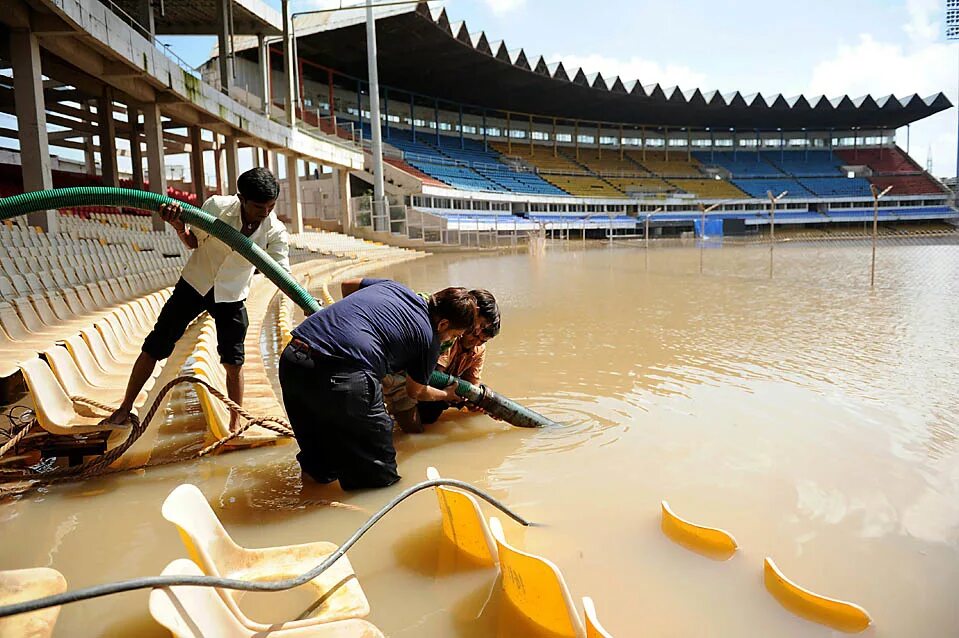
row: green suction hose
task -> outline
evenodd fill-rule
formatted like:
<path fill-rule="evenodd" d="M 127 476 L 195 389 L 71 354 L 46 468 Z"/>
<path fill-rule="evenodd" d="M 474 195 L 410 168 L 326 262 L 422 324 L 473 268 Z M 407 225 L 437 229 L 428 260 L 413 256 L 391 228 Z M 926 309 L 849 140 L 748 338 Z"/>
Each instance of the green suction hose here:
<path fill-rule="evenodd" d="M 74 187 L 24 193 L 6 198 L 0 198 L 0 221 L 37 211 L 86 206 L 115 206 L 157 212 L 162 204 L 178 203 L 182 210 L 181 219 L 222 241 L 249 261 L 309 315 L 321 310 L 319 303 L 287 272 L 276 263 L 269 255 L 242 233 L 217 218 L 194 206 L 160 194 L 132 189 L 105 187 Z M 430 379 L 430 385 L 441 389 L 453 382 L 458 383 L 457 394 L 480 407 L 493 416 L 520 427 L 539 427 L 557 425 L 552 421 L 482 386 L 477 386 L 443 373 L 434 372 Z"/>

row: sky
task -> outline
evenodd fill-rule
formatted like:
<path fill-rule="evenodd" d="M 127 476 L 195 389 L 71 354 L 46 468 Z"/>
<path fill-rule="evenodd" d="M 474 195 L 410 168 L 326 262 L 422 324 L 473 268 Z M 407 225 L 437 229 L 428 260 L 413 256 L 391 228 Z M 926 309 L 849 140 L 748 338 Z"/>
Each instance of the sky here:
<path fill-rule="evenodd" d="M 610 0 L 447 0 L 435 4 L 445 6 L 451 23 L 465 19 L 471 32 L 485 30 L 490 41 L 505 40 L 510 49 L 523 48 L 531 61 L 542 55 L 550 62 L 563 61 L 566 68 L 583 67 L 586 73 L 601 72 L 606 79 L 614 76 L 681 88 L 774 95 L 839 96 L 929 95 L 943 91 L 955 105 L 959 99 L 959 42 L 945 42 L 943 23 L 945 0 L 806 0 L 802 2 L 739 0 L 735 2 Z M 953 108 L 912 125 L 908 151 L 924 167 L 931 158 L 934 174 L 941 177 L 956 175 L 957 137 L 957 108 Z M 209 57 L 213 38 L 163 38 L 190 64 L 199 65 Z M 340 0 L 291 0 L 292 12 L 340 5 Z M 901 128 L 896 137 L 901 148 L 907 147 L 906 130 Z M 264 0 L 279 10 L 281 0 Z M 360 0 L 343 0 L 343 4 L 356 4 Z"/>
<path fill-rule="evenodd" d="M 943 19 L 945 0 L 805 0 L 801 2 L 739 0 L 735 2 L 607 0 L 448 0 L 436 4 L 444 6 L 451 22 L 465 20 L 471 32 L 485 30 L 490 41 L 505 40 L 510 49 L 522 47 L 530 60 L 542 55 L 549 61 L 563 61 L 567 69 L 581 66 L 585 71 L 670 86 L 730 92 L 816 96 L 909 95 L 916 93 L 923 97 L 943 91 L 955 105 L 959 99 L 959 43 L 945 41 Z M 957 108 L 953 108 L 911 126 L 909 152 L 923 167 L 931 157 L 935 176 L 956 175 L 957 137 Z M 205 38 L 174 38 L 174 49 L 191 64 L 201 64 L 208 56 L 212 42 Z M 292 0 L 292 12 L 340 5 L 340 0 Z M 900 147 L 907 148 L 906 132 L 903 128 L 896 137 Z M 279 10 L 280 0 L 265 0 Z"/>

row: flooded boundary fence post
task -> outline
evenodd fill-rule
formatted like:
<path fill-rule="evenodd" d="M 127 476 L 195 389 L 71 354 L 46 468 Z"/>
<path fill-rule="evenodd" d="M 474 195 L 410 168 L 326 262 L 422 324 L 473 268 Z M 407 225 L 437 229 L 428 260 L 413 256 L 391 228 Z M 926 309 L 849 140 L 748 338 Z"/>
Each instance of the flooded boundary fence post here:
<path fill-rule="evenodd" d="M 872 238 L 872 250 L 870 276 L 870 288 L 874 287 L 875 279 L 876 257 L 876 252 L 878 233 L 878 213 L 879 199 L 888 193 L 892 188 L 892 184 L 880 192 L 875 184 L 871 184 L 870 188 L 874 203 L 874 212 Z"/>

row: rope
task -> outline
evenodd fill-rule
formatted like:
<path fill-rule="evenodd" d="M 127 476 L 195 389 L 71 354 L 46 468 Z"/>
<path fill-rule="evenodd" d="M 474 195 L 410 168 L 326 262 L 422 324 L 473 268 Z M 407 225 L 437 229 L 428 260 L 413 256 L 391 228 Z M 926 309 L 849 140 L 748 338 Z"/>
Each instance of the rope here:
<path fill-rule="evenodd" d="M 25 425 L 19 432 L 8 440 L 0 449 L 0 456 L 2 456 L 15 447 L 26 435 L 36 421 L 32 420 Z"/>
<path fill-rule="evenodd" d="M 201 586 L 244 591 L 268 592 L 285 591 L 302 585 L 318 577 L 338 560 L 370 529 L 397 505 L 419 491 L 438 486 L 450 486 L 473 494 L 481 498 L 523 526 L 535 525 L 511 510 L 498 500 L 468 483 L 461 481 L 441 478 L 422 482 L 411 487 L 399 494 L 374 514 L 346 541 L 314 568 L 299 576 L 280 580 L 251 582 L 237 579 L 209 576 L 149 576 L 89 587 L 37 599 L 20 602 L 0 607 L 0 618 L 123 592 L 149 588 L 180 586 Z"/>
<path fill-rule="evenodd" d="M 96 458 L 75 466 L 56 468 L 39 476 L 28 470 L 0 470 L 0 481 L 28 480 L 33 483 L 24 487 L 24 491 L 38 485 L 82 479 L 195 459 L 212 454 L 256 425 L 274 432 L 282 436 L 293 437 L 293 432 L 288 420 L 275 416 L 255 417 L 205 380 L 191 375 L 183 375 L 173 379 L 163 386 L 158 395 L 142 420 L 130 413 L 129 418 L 132 424 L 131 431 L 123 443 Z M 135 467 L 106 469 L 124 454 L 143 434 L 159 409 L 165 396 L 174 387 L 182 383 L 201 384 L 215 397 L 225 404 L 230 411 L 244 418 L 246 422 L 237 430 L 207 446 L 192 456 L 185 458 L 177 458 L 158 463 L 140 465 Z M 116 408 L 82 396 L 71 396 L 72 401 L 90 406 L 111 414 Z M 26 428 L 16 436 L 23 438 Z M 4 453 L 10 445 L 9 441 L 3 448 Z"/>

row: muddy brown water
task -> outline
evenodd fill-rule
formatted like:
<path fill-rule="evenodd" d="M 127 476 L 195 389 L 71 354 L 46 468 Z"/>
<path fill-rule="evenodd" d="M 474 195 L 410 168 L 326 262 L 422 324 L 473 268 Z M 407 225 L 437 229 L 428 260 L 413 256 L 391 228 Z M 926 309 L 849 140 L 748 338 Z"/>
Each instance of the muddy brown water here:
<path fill-rule="evenodd" d="M 946 242 L 882 247 L 876 289 L 869 291 L 869 245 L 845 242 L 777 246 L 770 279 L 768 246 L 655 248 L 647 255 L 640 243 L 588 247 L 552 242 L 539 260 L 523 253 L 495 256 L 436 256 L 391 267 L 382 272 L 427 292 L 451 284 L 488 287 L 503 307 L 503 334 L 491 343 L 485 379 L 492 387 L 564 424 L 545 432 L 515 429 L 481 416 L 447 418 L 423 435 L 396 435 L 402 484 L 387 490 L 345 494 L 334 486 L 303 485 L 290 446 L 259 449 L 45 490 L 0 506 L 0 569 L 49 565 L 63 572 L 72 588 L 158 572 L 185 552 L 173 527 L 160 516 L 160 505 L 173 486 L 188 481 L 198 485 L 237 542 L 251 547 L 319 540 L 342 541 L 394 493 L 424 478 L 427 466 L 482 487 L 543 526 L 525 529 L 504 521 L 507 537 L 518 546 L 548 557 L 562 569 L 574 598 L 593 596 L 603 623 L 614 636 L 830 636 L 833 631 L 787 614 L 762 588 L 762 558 L 771 556 L 789 577 L 817 592 L 858 603 L 871 612 L 875 623 L 866 636 L 959 636 L 959 333 L 959 247 Z M 499 599 L 489 595 L 495 574 L 461 565 L 441 537 L 436 499 L 425 492 L 408 501 L 372 530 L 349 554 L 373 609 L 370 620 L 393 638 L 525 636 Z M 69 606 L 61 614 L 56 636 L 164 636 L 146 613 L 146 592 L 136 592 Z M 666 498 L 679 515 L 733 532 L 741 549 L 730 561 L 716 562 L 671 543 L 659 530 L 659 503 Z M 274 621 L 295 615 L 311 603 L 303 593 L 247 595 L 242 606 L 258 620 Z M 171 450 L 196 444 L 197 404 L 180 396 L 158 438 Z"/>

